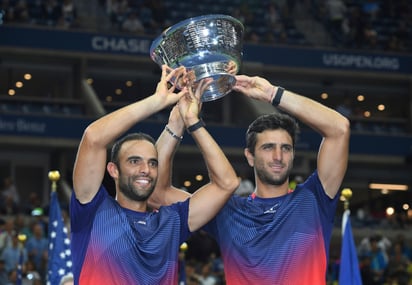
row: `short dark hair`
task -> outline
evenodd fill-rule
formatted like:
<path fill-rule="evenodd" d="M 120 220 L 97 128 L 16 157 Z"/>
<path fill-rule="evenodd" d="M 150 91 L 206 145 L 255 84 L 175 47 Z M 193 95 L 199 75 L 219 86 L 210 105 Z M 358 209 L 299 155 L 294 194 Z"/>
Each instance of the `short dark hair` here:
<path fill-rule="evenodd" d="M 297 135 L 299 131 L 299 126 L 295 118 L 283 112 L 278 111 L 270 114 L 265 114 L 260 116 L 251 123 L 248 128 L 246 134 L 246 146 L 252 154 L 254 154 L 256 143 L 256 138 L 258 133 L 261 133 L 266 130 L 274 130 L 281 129 L 286 130 L 292 139 L 292 145 L 294 149 L 297 138 Z"/>
<path fill-rule="evenodd" d="M 139 132 L 137 133 L 131 133 L 124 136 L 115 142 L 111 150 L 111 162 L 116 163 L 114 164 L 118 165 L 119 152 L 121 147 L 125 142 L 133 140 L 144 140 L 148 141 L 154 145 L 155 147 L 155 141 L 153 137 L 148 134 Z"/>

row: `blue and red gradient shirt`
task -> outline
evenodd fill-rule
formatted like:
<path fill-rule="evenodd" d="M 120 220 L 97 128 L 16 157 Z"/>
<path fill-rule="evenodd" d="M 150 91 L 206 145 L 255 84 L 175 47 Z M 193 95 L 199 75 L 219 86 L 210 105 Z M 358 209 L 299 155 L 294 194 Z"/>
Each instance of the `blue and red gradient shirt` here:
<path fill-rule="evenodd" d="M 72 195 L 70 207 L 71 227 L 71 249 L 73 261 L 73 272 L 76 285 L 117 284 L 134 284 L 138 285 L 153 284 L 177 284 L 178 278 L 178 254 L 180 244 L 186 240 L 190 234 L 188 227 L 188 210 L 189 198 L 184 202 L 174 204 L 170 206 L 162 207 L 157 211 L 146 213 L 132 211 L 121 207 L 107 192 L 102 185 L 97 194 L 90 203 L 82 204 Z"/>
<path fill-rule="evenodd" d="M 247 197 L 233 196 L 215 218 L 203 228 L 215 238 L 219 245 L 224 263 L 225 278 L 228 285 L 246 285 L 255 284 L 264 285 L 268 284 L 287 285 L 319 285 L 326 284 L 326 277 L 329 247 L 338 197 L 332 199 L 326 195 L 316 172 L 315 172 L 302 184 L 298 185 L 294 191 L 281 197 L 264 199 L 251 195 Z"/>

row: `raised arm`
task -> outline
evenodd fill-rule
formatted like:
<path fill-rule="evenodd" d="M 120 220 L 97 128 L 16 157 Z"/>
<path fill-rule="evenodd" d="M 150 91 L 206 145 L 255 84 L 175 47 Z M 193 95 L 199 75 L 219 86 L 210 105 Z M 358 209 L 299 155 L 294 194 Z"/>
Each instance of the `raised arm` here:
<path fill-rule="evenodd" d="M 221 149 L 203 125 L 199 124 L 200 96 L 210 83 L 210 81 L 202 80 L 196 89 L 195 94 L 191 91 L 180 99 L 178 103 L 180 113 L 184 121 L 186 127 L 192 136 L 200 150 L 207 166 L 210 182 L 199 189 L 191 196 L 189 207 L 189 218 L 188 223 L 191 231 L 197 230 L 215 216 L 234 192 L 239 184 L 239 180 L 232 166 Z"/>
<path fill-rule="evenodd" d="M 334 110 L 323 105 L 311 99 L 287 90 L 282 91 L 281 87 L 273 85 L 265 79 L 257 76 L 253 77 L 242 75 L 236 76 L 237 81 L 233 90 L 240 92 L 251 98 L 269 103 L 276 102 L 278 108 L 288 113 L 310 127 L 322 136 L 322 141 L 318 152 L 317 165 L 319 176 L 326 193 L 330 197 L 334 197 L 338 192 L 344 177 L 347 166 L 349 149 L 350 129 L 349 121 L 343 116 Z"/>
<path fill-rule="evenodd" d="M 185 89 L 178 93 L 174 93 L 174 86 L 168 88 L 168 81 L 174 77 L 182 77 L 185 71 L 183 67 L 172 71 L 167 66 L 163 66 L 161 78 L 154 94 L 140 101 L 131 104 L 106 115 L 91 123 L 85 130 L 79 146 L 74 166 L 73 179 L 73 185 L 76 197 L 82 203 L 86 203 L 92 200 L 101 185 L 106 170 L 107 150 L 108 146 L 137 123 L 164 108 L 178 101 L 179 99 L 187 90 Z"/>
<path fill-rule="evenodd" d="M 158 178 L 155 189 L 148 201 L 150 206 L 154 208 L 158 208 L 164 205 L 169 205 L 176 202 L 185 200 L 192 195 L 191 194 L 172 185 L 173 159 L 185 130 L 185 126 L 180 114 L 177 104 L 175 105 L 170 114 L 168 122 L 156 143 L 156 147 L 158 151 L 158 159 L 159 163 L 158 172 Z"/>
<path fill-rule="evenodd" d="M 148 202 L 151 207 L 158 208 L 163 205 L 169 205 L 173 203 L 186 200 L 191 194 L 172 185 L 173 161 L 175 153 L 180 144 L 180 142 L 185 130 L 185 125 L 179 113 L 177 105 L 171 111 L 167 125 L 157 140 L 156 145 L 158 152 L 159 167 L 158 170 L 159 175 L 155 189 Z M 238 69 L 233 62 L 229 62 L 227 68 L 227 72 L 234 75 Z M 193 80 L 195 77 L 189 75 L 189 80 Z"/>

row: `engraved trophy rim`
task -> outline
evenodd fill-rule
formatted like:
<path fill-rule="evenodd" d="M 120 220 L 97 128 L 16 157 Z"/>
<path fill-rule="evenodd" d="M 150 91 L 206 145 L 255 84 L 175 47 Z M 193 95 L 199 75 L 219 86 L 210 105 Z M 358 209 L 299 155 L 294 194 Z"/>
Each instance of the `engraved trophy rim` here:
<path fill-rule="evenodd" d="M 150 56 L 152 60 L 160 66 L 166 64 L 172 68 L 184 65 L 189 70 L 194 70 L 197 81 L 209 77 L 214 79 L 212 83 L 202 96 L 202 102 L 215 100 L 229 94 L 236 81 L 234 74 L 236 74 L 239 70 L 242 58 L 244 26 L 239 20 L 229 15 L 221 14 L 209 14 L 188 18 L 177 23 L 164 30 L 158 37 L 154 39 L 150 47 Z M 235 71 L 229 74 L 226 68 L 229 63 L 234 63 L 236 67 Z M 205 35 L 202 32 L 211 32 Z"/>
<path fill-rule="evenodd" d="M 242 30 L 244 30 L 244 26 L 242 22 L 232 16 L 223 14 L 207 14 L 209 15 L 204 15 L 192 17 L 186 19 L 176 23 L 169 27 L 164 30 L 159 36 L 154 39 L 151 45 L 150 50 L 150 55 L 152 55 L 154 51 L 165 37 L 169 36 L 175 32 L 182 27 L 186 26 L 191 23 L 197 21 L 208 19 L 217 18 L 221 18 L 229 20 L 236 23 L 237 25 L 241 27 Z"/>

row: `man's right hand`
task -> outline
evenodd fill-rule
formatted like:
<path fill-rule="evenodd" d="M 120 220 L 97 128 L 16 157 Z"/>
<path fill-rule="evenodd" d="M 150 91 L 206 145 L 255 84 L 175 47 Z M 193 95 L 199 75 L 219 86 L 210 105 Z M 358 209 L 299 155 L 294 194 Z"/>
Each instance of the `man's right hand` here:
<path fill-rule="evenodd" d="M 160 97 L 164 101 L 166 106 L 176 103 L 187 91 L 187 75 L 186 68 L 182 66 L 175 69 L 170 68 L 166 65 L 162 65 L 162 73 L 161 78 L 157 85 L 155 94 Z M 182 82 L 184 86 L 179 92 L 175 92 L 177 88 L 176 85 L 170 84 L 170 82 L 173 78 Z"/>
<path fill-rule="evenodd" d="M 195 83 L 191 85 L 191 87 L 188 87 L 188 91 L 186 95 L 182 96 L 178 103 L 180 113 L 185 123 L 186 127 L 196 123 L 199 121 L 199 115 L 201 108 L 201 96 L 214 80 L 210 78 L 207 78 Z M 196 88 L 193 91 L 192 87 Z"/>

